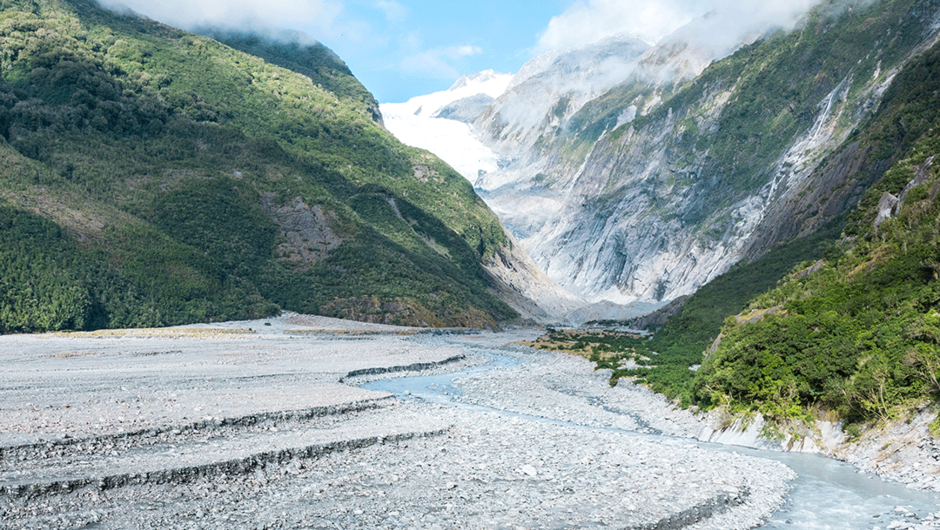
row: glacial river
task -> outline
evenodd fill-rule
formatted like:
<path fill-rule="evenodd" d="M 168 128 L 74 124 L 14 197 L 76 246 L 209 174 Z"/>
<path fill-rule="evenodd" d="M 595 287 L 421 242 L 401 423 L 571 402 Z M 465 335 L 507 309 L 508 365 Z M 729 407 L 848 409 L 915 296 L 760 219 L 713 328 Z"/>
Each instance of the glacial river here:
<path fill-rule="evenodd" d="M 730 451 L 775 460 L 788 466 L 798 474 L 787 503 L 760 528 L 776 529 L 836 530 L 886 528 L 906 510 L 922 518 L 940 511 L 940 494 L 910 490 L 902 485 L 883 481 L 876 476 L 859 473 L 853 466 L 836 460 L 816 455 L 767 451 L 705 443 L 696 443 L 703 448 L 716 451 Z M 452 385 L 456 379 L 484 371 L 514 365 L 524 361 L 504 355 L 497 349 L 481 349 L 473 348 L 473 352 L 485 355 L 493 360 L 490 364 L 451 374 L 383 380 L 365 384 L 364 388 L 389 392 L 404 400 L 414 399 L 512 416 L 520 416 L 539 421 L 562 423 L 556 420 L 524 415 L 476 405 L 471 405 L 452 399 L 456 392 Z M 646 439 L 654 439 L 659 436 L 607 428 Z M 587 430 L 595 427 L 579 427 Z M 448 346 L 461 346 L 453 343 Z"/>

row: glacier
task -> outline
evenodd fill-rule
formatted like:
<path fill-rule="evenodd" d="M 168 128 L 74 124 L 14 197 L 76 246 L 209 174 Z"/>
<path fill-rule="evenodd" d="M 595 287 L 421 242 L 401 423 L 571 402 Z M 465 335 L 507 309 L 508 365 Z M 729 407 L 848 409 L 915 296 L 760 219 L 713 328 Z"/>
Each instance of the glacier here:
<path fill-rule="evenodd" d="M 459 78 L 448 90 L 415 97 L 403 103 L 381 103 L 380 108 L 386 128 L 403 143 L 432 152 L 450 165 L 472 183 L 482 175 L 499 170 L 502 158 L 481 140 L 470 124 L 458 120 L 436 116 L 446 107 L 462 101 L 483 96 L 491 101 L 503 94 L 514 76 L 490 70 Z"/>
<path fill-rule="evenodd" d="M 406 143 L 433 151 L 467 178 L 542 272 L 568 291 L 592 304 L 657 304 L 692 293 L 740 260 L 755 258 L 776 243 L 814 231 L 856 202 L 865 188 L 848 171 L 860 154 L 850 150 L 835 163 L 825 161 L 877 106 L 896 69 L 920 49 L 938 40 L 933 7 L 925 18 L 919 3 L 901 18 L 913 37 L 907 42 L 872 37 L 873 51 L 856 50 L 851 64 L 822 66 L 809 60 L 799 28 L 789 35 L 784 28 L 753 25 L 744 33 L 730 30 L 731 19 L 713 13 L 695 20 L 653 45 L 629 35 L 615 36 L 575 50 L 549 52 L 526 63 L 515 76 L 488 71 L 460 79 L 450 90 L 382 106 L 388 129 Z M 776 138 L 772 129 L 766 135 L 773 151 L 755 151 L 761 159 L 719 158 L 723 132 L 740 125 L 734 117 L 745 101 L 758 101 L 778 87 L 761 87 L 761 69 L 785 68 L 794 63 L 818 87 L 767 118 L 798 124 Z M 812 14 L 817 33 L 824 33 L 853 18 L 872 16 L 861 6 L 855 10 Z M 793 57 L 776 54 L 774 41 L 802 50 Z M 755 69 L 743 68 L 751 52 L 767 60 Z"/>

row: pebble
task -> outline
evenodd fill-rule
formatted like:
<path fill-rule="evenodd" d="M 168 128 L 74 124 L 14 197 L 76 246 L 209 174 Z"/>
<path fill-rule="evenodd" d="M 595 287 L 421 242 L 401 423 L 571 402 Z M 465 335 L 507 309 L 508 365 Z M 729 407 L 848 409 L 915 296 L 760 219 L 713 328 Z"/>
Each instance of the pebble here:
<path fill-rule="evenodd" d="M 645 439 L 635 432 L 689 433 L 698 427 L 695 418 L 646 390 L 623 384 L 611 389 L 604 377 L 576 358 L 509 347 L 521 365 L 468 376 L 455 383 L 456 395 L 467 404 L 500 405 L 508 414 L 468 407 L 445 406 L 414 399 L 384 403 L 377 408 L 266 423 L 230 422 L 231 416 L 214 414 L 220 421 L 188 420 L 162 426 L 104 444 L 84 436 L 78 438 L 86 452 L 72 455 L 75 445 L 51 446 L 64 451 L 56 461 L 76 470 L 79 457 L 92 469 L 105 469 L 138 454 L 168 461 L 208 453 L 215 443 L 241 447 L 250 440 L 291 440 L 320 432 L 389 432 L 424 425 L 430 435 L 405 439 L 381 437 L 371 445 L 310 456 L 272 460 L 243 472 L 232 470 L 167 481 L 154 480 L 150 472 L 119 488 L 80 487 L 69 492 L 46 492 L 34 497 L 0 496 L 0 528 L 26 528 L 175 529 L 204 528 L 485 529 L 601 527 L 672 527 L 668 521 L 682 519 L 682 528 L 735 530 L 756 527 L 784 502 L 794 472 L 779 463 L 732 453 L 708 451 L 675 439 Z M 467 352 L 465 365 L 435 367 L 428 372 L 459 369 L 482 361 L 473 351 L 511 341 L 512 335 L 477 339 L 371 337 L 358 343 L 358 348 L 375 345 L 380 352 L 400 347 L 442 358 L 438 350 Z M 290 365 L 273 346 L 284 343 L 272 340 L 264 344 L 268 363 L 280 363 L 281 373 L 291 373 L 295 381 L 273 378 L 265 383 L 299 389 L 309 364 Z M 204 383 L 216 399 L 240 399 L 239 392 L 256 391 L 249 380 L 221 374 Z M 188 355 L 199 356 L 181 339 L 173 340 L 174 364 L 166 365 L 167 374 L 189 374 Z M 0 479 L 31 470 L 40 473 L 53 463 L 25 450 L 26 464 L 0 468 Z M 168 383 L 166 388 L 149 389 L 190 408 L 191 392 Z M 348 373 L 338 370 L 310 376 L 318 381 Z M 330 348 L 329 338 L 317 337 L 318 347 Z M 257 456 L 271 449 L 258 446 Z M 124 386 L 145 391 L 132 383 Z"/>

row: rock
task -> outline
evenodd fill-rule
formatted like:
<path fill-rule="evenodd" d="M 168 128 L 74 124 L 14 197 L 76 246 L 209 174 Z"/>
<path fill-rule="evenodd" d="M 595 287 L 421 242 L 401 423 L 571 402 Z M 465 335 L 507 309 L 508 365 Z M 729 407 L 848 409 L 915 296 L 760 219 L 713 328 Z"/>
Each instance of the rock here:
<path fill-rule="evenodd" d="M 44 527 L 39 515 L 53 510 L 78 527 L 89 524 L 88 509 L 102 513 L 102 530 L 132 527 L 146 529 L 231 528 L 251 524 L 271 528 L 307 527 L 376 528 L 452 528 L 458 521 L 463 528 L 585 526 L 598 517 L 596 504 L 606 505 L 603 524 L 632 529 L 649 522 L 698 521 L 705 530 L 753 527 L 782 503 L 792 473 L 780 464 L 739 455 L 707 451 L 690 444 L 640 438 L 627 431 L 580 428 L 607 424 L 639 430 L 644 422 L 675 432 L 694 432 L 682 410 L 663 414 L 669 403 L 643 389 L 620 385 L 613 389 L 582 360 L 547 353 L 534 355 L 525 350 L 510 352 L 521 365 L 477 374 L 463 381 L 460 395 L 558 421 L 411 400 L 403 401 L 358 389 L 352 394 L 361 400 L 334 406 L 295 408 L 287 401 L 307 391 L 310 359 L 300 352 L 314 347 L 309 343 L 297 348 L 286 341 L 242 350 L 229 343 L 221 351 L 258 356 L 262 362 L 247 363 L 230 378 L 214 364 L 206 383 L 234 403 L 244 395 L 247 406 L 270 391 L 280 405 L 257 413 L 226 414 L 228 403 L 219 403 L 219 422 L 181 420 L 165 425 L 151 425 L 137 433 L 82 435 L 75 444 L 52 441 L 36 450 L 21 447 L 13 457 L 17 471 L 37 472 L 50 466 L 38 453 L 46 451 L 68 471 L 102 477 L 101 493 L 76 483 L 75 493 L 59 494 L 52 487 L 34 491 L 38 498 L 4 497 L 36 509 L 33 516 L 0 503 L 8 513 L 0 522 L 0 529 Z M 369 350 L 372 361 L 384 342 L 426 348 L 430 373 L 448 367 L 430 363 L 468 350 L 487 336 L 463 342 L 425 336 L 412 339 L 357 339 L 354 351 Z M 183 369 L 163 367 L 157 381 L 175 389 L 174 372 L 190 381 L 192 364 Z M 317 338 L 315 344 L 335 346 L 350 341 Z M 201 363 L 207 344 L 199 342 L 193 358 Z M 331 381 L 354 368 L 329 371 Z M 178 391 L 178 402 L 185 406 L 186 396 Z M 740 492 L 733 500 L 725 488 Z M 189 353 L 174 359 L 185 364 Z M 76 453 L 79 442 L 88 452 Z M 387 370 L 375 376 L 396 376 Z M 423 361 L 413 358 L 400 366 Z"/>

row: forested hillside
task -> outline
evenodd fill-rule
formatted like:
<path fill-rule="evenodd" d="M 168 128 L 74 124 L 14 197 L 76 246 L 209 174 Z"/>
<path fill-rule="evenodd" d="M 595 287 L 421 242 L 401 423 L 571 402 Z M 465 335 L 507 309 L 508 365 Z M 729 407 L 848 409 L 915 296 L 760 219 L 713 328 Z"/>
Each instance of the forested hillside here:
<path fill-rule="evenodd" d="M 875 180 L 855 209 L 808 237 L 794 238 L 774 248 L 757 261 L 737 265 L 702 288 L 643 346 L 658 353 L 637 369 L 622 369 L 618 360 L 601 361 L 601 365 L 616 367 L 615 376 L 640 376 L 659 392 L 705 408 L 724 406 L 733 411 L 758 411 L 779 423 L 794 419 L 812 421 L 813 415 L 830 414 L 852 423 L 896 416 L 940 397 L 940 333 L 938 327 L 940 236 L 940 165 L 935 161 L 940 152 L 940 46 L 936 45 L 906 63 L 886 90 L 880 106 L 821 164 L 813 179 L 853 158 L 852 183 Z"/>
<path fill-rule="evenodd" d="M 940 163 L 934 163 L 940 152 L 940 132 L 932 129 L 914 147 L 909 157 L 896 164 L 869 193 L 866 202 L 871 207 L 858 209 L 847 232 L 856 232 L 827 254 L 826 260 L 790 275 L 778 287 L 753 299 L 741 317 L 727 320 L 718 349 L 706 360 L 692 390 L 704 405 L 726 404 L 735 409 L 757 410 L 774 419 L 802 418 L 815 408 L 836 411 L 840 417 L 855 422 L 894 417 L 901 412 L 940 397 L 940 281 Z"/>
<path fill-rule="evenodd" d="M 374 99 L 326 47 L 274 44 L 252 36 L 224 36 L 234 46 L 262 56 L 255 56 L 206 38 L 133 16 L 113 14 L 86 0 L 4 0 L 0 14 L 0 287 L 0 333 L 152 325 L 264 316 L 282 309 L 401 324 L 484 326 L 516 317 L 514 310 L 487 292 L 491 283 L 481 264 L 509 243 L 499 222 L 463 178 L 431 154 L 403 146 L 382 128 Z"/>

